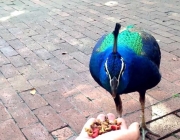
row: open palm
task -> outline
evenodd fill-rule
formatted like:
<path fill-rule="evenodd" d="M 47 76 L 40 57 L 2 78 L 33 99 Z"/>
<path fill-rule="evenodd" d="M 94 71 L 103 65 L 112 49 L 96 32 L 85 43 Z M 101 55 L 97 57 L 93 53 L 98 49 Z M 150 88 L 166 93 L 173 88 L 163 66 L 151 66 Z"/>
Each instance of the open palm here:
<path fill-rule="evenodd" d="M 128 128 L 126 125 L 125 120 L 121 118 L 117 118 L 117 121 L 120 122 L 121 122 L 121 129 L 119 130 L 108 132 L 104 134 L 97 136 L 99 137 L 97 137 L 93 139 L 96 140 L 138 140 L 140 135 L 139 126 L 140 125 L 136 122 L 132 123 Z M 94 138 L 89 137 L 87 133 L 86 131 L 85 133 L 85 128 L 90 128 L 90 126 L 96 119 L 94 118 L 92 118 L 88 120 L 84 126 L 79 136 L 76 140 L 87 140 L 92 139 Z M 114 122 L 115 118 L 116 118 L 114 114 L 110 113 L 108 114 L 107 115 L 107 116 L 110 122 Z M 99 121 L 104 121 L 105 119 L 105 115 L 103 114 L 99 114 L 101 115 L 98 115 L 97 119 L 101 120 Z"/>

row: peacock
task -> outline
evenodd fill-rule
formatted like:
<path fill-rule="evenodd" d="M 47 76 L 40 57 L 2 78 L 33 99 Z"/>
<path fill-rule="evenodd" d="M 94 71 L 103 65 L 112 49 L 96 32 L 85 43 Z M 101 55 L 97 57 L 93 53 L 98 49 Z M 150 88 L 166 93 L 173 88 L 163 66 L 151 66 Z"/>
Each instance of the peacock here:
<path fill-rule="evenodd" d="M 155 38 L 150 34 L 144 31 L 143 29 L 135 27 L 134 25 L 129 25 L 124 29 L 120 30 L 121 26 L 119 23 L 116 23 L 114 31 L 111 33 L 106 34 L 101 37 L 96 44 L 92 52 L 89 65 L 90 72 L 92 76 L 97 83 L 111 94 L 114 100 L 116 107 L 116 109 L 120 117 L 122 117 L 122 103 L 120 95 L 129 93 L 137 91 L 139 94 L 139 100 L 141 104 L 142 116 L 141 131 L 143 140 L 148 137 L 147 133 L 158 137 L 159 135 L 153 132 L 146 127 L 144 111 L 145 107 L 145 96 L 146 90 L 151 89 L 159 83 L 161 79 L 161 75 L 159 70 L 161 57 L 161 54 L 159 46 Z"/>

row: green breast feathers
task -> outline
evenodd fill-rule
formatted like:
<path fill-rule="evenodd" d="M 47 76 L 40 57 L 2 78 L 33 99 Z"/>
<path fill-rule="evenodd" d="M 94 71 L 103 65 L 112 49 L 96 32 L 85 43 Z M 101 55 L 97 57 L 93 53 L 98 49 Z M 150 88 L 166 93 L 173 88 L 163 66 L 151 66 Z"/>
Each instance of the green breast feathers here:
<path fill-rule="evenodd" d="M 120 46 L 118 45 L 123 45 L 128 47 L 133 50 L 137 55 L 141 54 L 142 50 L 142 46 L 143 46 L 142 42 L 142 38 L 139 32 L 135 29 L 133 25 L 129 25 L 131 26 L 127 26 L 124 30 L 120 31 L 119 36 L 118 34 L 118 39 L 117 43 L 119 43 L 116 45 Z M 106 35 L 105 39 L 103 41 L 97 51 L 102 52 L 106 50 L 109 46 L 113 46 L 114 40 L 114 36 L 111 32 L 110 34 Z"/>

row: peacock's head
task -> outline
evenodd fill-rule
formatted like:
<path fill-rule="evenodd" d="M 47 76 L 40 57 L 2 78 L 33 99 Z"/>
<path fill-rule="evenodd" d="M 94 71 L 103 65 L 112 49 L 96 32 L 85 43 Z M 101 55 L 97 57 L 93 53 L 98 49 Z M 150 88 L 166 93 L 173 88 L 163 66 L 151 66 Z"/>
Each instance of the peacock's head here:
<path fill-rule="evenodd" d="M 123 59 L 119 53 L 118 54 L 117 47 L 117 40 L 120 28 L 121 28 L 121 25 L 118 23 L 117 22 L 114 30 L 113 32 L 114 38 L 113 52 L 112 52 L 108 57 L 105 63 L 105 68 L 106 74 L 107 74 L 109 78 L 109 82 L 111 89 L 111 94 L 115 99 L 117 92 L 118 89 L 121 76 L 122 76 L 125 69 L 125 64 Z"/>

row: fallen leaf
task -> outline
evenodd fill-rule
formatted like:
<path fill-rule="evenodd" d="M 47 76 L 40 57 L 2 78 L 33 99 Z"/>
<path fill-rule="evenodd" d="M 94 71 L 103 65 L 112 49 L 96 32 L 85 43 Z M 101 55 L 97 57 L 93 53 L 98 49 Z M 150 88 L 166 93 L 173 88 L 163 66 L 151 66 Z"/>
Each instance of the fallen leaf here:
<path fill-rule="evenodd" d="M 34 89 L 29 92 L 33 95 L 36 94 L 36 90 Z"/>

